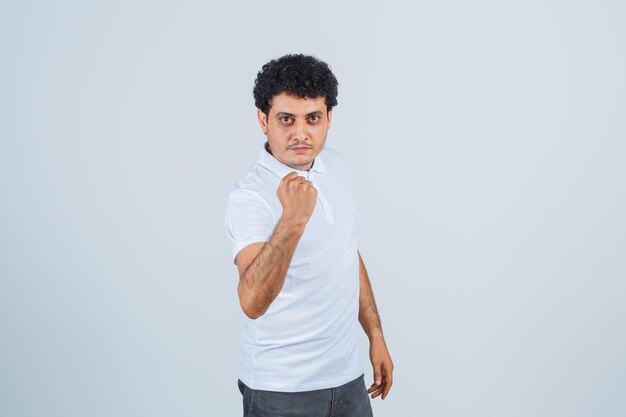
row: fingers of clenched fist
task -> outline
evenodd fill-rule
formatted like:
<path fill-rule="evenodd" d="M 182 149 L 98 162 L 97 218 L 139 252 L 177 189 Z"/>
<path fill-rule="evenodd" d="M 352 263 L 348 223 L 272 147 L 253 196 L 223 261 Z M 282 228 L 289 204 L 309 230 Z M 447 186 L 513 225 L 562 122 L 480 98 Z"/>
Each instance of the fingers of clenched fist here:
<path fill-rule="evenodd" d="M 296 221 L 306 223 L 312 214 L 315 204 L 317 196 L 317 192 L 312 182 L 294 172 L 291 172 L 281 179 L 281 181 L 277 190 L 277 195 L 283 207 L 283 214 Z"/>
<path fill-rule="evenodd" d="M 305 191 L 309 191 L 316 195 L 317 191 L 313 185 L 313 183 L 305 178 L 299 175 L 295 172 L 291 172 L 284 177 L 281 181 L 281 183 L 279 186 L 279 191 L 281 187 L 288 191 L 287 193 L 295 194 L 304 192 Z"/>
<path fill-rule="evenodd" d="M 290 185 L 297 184 L 308 184 L 312 186 L 312 182 L 305 178 L 299 175 L 296 172 L 292 172 L 288 174 L 281 180 L 286 182 Z"/>

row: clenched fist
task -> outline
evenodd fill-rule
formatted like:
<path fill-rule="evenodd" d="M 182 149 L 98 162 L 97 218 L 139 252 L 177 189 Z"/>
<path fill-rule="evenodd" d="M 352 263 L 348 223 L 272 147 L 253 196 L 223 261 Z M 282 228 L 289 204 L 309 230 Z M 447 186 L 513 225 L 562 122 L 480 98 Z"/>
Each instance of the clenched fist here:
<path fill-rule="evenodd" d="M 295 172 L 291 172 L 283 177 L 276 192 L 277 195 L 283 208 L 283 218 L 288 221 L 296 225 L 306 225 L 312 214 L 316 203 L 317 195 L 317 191 L 313 185 L 312 182 L 299 175 Z"/>

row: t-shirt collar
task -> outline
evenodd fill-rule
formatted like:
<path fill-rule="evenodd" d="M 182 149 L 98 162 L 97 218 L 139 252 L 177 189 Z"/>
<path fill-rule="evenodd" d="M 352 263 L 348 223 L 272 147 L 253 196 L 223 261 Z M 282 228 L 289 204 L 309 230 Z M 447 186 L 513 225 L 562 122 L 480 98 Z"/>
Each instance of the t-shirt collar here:
<path fill-rule="evenodd" d="M 266 141 L 264 144 L 262 149 L 258 158 L 258 163 L 262 165 L 280 177 L 281 179 L 290 172 L 295 171 L 304 174 L 308 171 L 303 171 L 292 168 L 284 164 L 273 156 L 267 149 L 270 143 Z M 326 172 L 326 168 L 324 163 L 319 154 L 318 154 L 314 160 L 313 165 L 310 171 L 321 173 Z"/>

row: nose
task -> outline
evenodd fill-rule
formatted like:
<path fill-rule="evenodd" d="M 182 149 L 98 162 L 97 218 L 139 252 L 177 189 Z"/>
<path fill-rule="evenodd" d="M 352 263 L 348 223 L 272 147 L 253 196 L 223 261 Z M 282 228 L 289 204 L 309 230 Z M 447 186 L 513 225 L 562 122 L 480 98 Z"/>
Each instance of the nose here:
<path fill-rule="evenodd" d="M 306 141 L 310 139 L 309 134 L 306 123 L 304 120 L 300 120 L 294 124 L 295 126 L 294 135 L 294 139 L 301 141 Z"/>

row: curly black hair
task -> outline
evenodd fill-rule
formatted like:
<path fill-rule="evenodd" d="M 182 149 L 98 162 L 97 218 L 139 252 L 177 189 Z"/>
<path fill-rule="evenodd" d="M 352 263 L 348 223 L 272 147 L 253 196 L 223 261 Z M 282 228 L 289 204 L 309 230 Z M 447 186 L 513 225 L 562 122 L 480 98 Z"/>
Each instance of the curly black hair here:
<path fill-rule="evenodd" d="M 301 54 L 288 54 L 276 59 L 272 60 L 263 66 L 254 83 L 253 93 L 256 107 L 269 116 L 272 97 L 284 92 L 302 97 L 324 97 L 329 112 L 337 103 L 338 83 L 329 66 L 324 62 L 314 57 Z"/>

